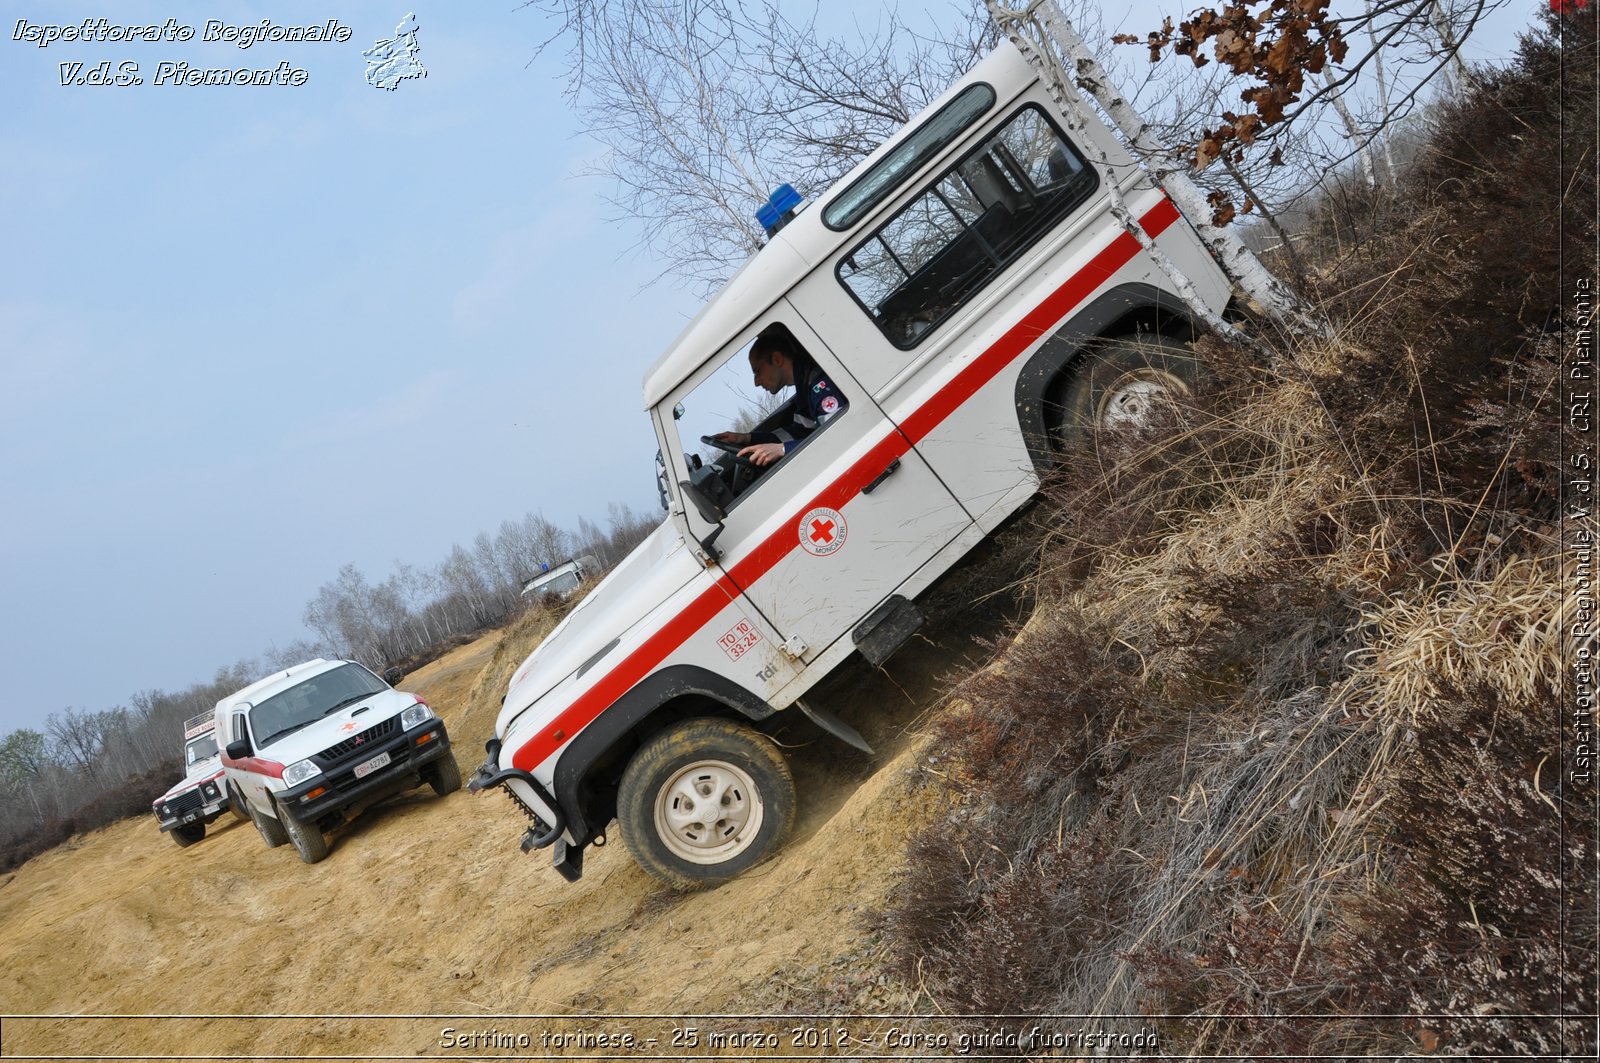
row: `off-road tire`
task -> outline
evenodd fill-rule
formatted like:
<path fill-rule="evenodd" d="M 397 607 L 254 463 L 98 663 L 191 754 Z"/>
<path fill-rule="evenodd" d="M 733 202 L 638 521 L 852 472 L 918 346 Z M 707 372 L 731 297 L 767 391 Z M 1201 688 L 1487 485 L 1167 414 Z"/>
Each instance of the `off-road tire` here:
<path fill-rule="evenodd" d="M 299 819 L 290 811 L 279 806 L 280 821 L 287 836 L 302 861 L 308 864 L 316 863 L 327 857 L 329 849 L 326 838 L 315 823 L 307 823 Z"/>
<path fill-rule="evenodd" d="M 1187 343 L 1153 333 L 1112 337 L 1090 350 L 1076 367 L 1062 399 L 1051 434 L 1058 448 L 1085 438 L 1091 431 L 1159 430 L 1168 426 L 1161 408 L 1165 401 L 1184 402 L 1203 382 L 1202 370 Z"/>
<path fill-rule="evenodd" d="M 680 722 L 647 741 L 632 757 L 620 782 L 617 817 L 629 852 L 645 871 L 674 889 L 684 891 L 707 888 L 729 880 L 775 853 L 792 829 L 796 802 L 793 778 L 781 752 L 770 740 L 740 723 L 704 717 Z"/>
<path fill-rule="evenodd" d="M 238 820 L 245 821 L 250 819 L 244 803 L 236 788 L 230 784 L 227 789 L 229 804 L 229 810 Z"/>
<path fill-rule="evenodd" d="M 202 821 L 189 824 L 181 825 L 172 829 L 169 833 L 175 843 L 181 848 L 187 847 L 203 839 L 206 832 L 206 825 Z"/>
<path fill-rule="evenodd" d="M 461 789 L 462 779 L 460 769 L 452 754 L 448 754 L 429 765 L 424 772 L 424 779 L 437 795 L 442 797 Z"/>
<path fill-rule="evenodd" d="M 289 840 L 282 824 L 278 819 L 263 814 L 257 811 L 254 806 L 246 802 L 247 813 L 268 848 L 275 848 L 283 845 Z"/>

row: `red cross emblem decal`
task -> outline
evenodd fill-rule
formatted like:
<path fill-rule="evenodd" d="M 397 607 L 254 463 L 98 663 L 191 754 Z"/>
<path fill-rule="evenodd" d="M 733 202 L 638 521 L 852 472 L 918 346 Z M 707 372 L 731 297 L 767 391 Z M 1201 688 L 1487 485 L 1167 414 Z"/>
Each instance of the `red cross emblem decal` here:
<path fill-rule="evenodd" d="M 809 554 L 820 557 L 829 555 L 837 550 L 844 544 L 847 533 L 847 525 L 844 517 L 839 511 L 826 507 L 819 507 L 804 514 L 799 523 L 798 536 L 801 547 Z"/>

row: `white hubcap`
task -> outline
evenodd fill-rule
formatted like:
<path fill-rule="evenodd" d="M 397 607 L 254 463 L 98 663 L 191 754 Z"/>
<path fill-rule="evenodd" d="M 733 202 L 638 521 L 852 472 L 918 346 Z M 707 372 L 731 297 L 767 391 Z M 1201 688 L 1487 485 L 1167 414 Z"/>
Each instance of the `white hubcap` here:
<path fill-rule="evenodd" d="M 1163 412 L 1170 410 L 1175 400 L 1188 394 L 1188 388 L 1180 379 L 1162 370 L 1149 368 L 1128 373 L 1107 390 L 1101 401 L 1096 423 L 1101 429 L 1146 429 L 1158 423 Z"/>
<path fill-rule="evenodd" d="M 755 840 L 765 813 L 756 785 L 747 773 L 735 765 L 720 761 L 705 761 L 687 766 L 668 779 L 658 792 L 655 804 L 655 827 L 660 838 L 676 857 L 698 864 L 717 864 L 735 857 Z"/>

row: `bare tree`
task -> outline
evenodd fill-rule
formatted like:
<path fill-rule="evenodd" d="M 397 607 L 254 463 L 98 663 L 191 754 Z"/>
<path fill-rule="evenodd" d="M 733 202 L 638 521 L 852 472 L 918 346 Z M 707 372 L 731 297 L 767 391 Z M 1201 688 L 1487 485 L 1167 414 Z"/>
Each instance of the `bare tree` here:
<path fill-rule="evenodd" d="M 821 192 L 913 116 L 992 45 L 995 33 L 975 6 L 956 10 L 955 22 L 934 38 L 909 26 L 891 9 L 853 40 L 824 35 L 813 18 L 798 21 L 772 0 L 746 5 L 723 0 L 635 0 L 614 4 L 583 0 L 535 0 L 527 5 L 555 18 L 571 59 L 573 96 L 595 136 L 610 150 L 595 171 L 614 181 L 613 202 L 624 216 L 640 221 L 641 243 L 668 261 L 676 278 L 712 289 L 764 241 L 753 212 L 779 184 L 790 183 L 804 196 Z"/>

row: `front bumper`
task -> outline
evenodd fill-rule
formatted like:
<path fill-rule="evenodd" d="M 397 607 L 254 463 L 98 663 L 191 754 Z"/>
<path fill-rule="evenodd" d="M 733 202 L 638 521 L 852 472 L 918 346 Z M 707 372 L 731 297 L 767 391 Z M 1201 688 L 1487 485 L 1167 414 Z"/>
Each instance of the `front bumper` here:
<path fill-rule="evenodd" d="M 168 832 L 179 827 L 199 822 L 209 824 L 229 808 L 229 801 L 219 782 L 207 783 L 165 801 L 153 810 L 162 832 Z"/>
<path fill-rule="evenodd" d="M 279 806 L 291 812 L 302 822 L 316 822 L 332 814 L 344 815 L 354 809 L 417 786 L 421 783 L 421 771 L 430 764 L 450 755 L 450 743 L 443 720 L 433 718 L 408 731 L 364 746 L 332 763 L 324 763 L 321 756 L 312 758 L 323 770 L 317 776 L 275 795 Z M 356 770 L 386 755 L 389 762 L 358 776 Z"/>

